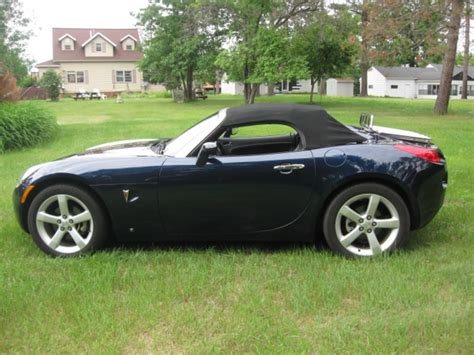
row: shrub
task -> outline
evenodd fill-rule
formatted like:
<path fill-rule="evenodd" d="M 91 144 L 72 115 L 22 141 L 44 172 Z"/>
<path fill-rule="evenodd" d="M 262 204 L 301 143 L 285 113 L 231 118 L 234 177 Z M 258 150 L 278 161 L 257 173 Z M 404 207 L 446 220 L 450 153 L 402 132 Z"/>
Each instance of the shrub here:
<path fill-rule="evenodd" d="M 0 102 L 11 102 L 19 100 L 19 91 L 16 84 L 16 79 L 13 74 L 9 71 L 0 63 Z"/>
<path fill-rule="evenodd" d="M 50 111 L 30 103 L 26 104 L 20 104 L 4 103 L 0 105 L 0 153 L 10 150 L 19 149 L 37 144 L 50 138 L 55 134 L 58 128 L 54 114 Z"/>
<path fill-rule="evenodd" d="M 40 86 L 48 90 L 49 98 L 53 101 L 58 101 L 59 99 L 60 92 L 60 88 L 62 81 L 62 79 L 60 75 L 53 70 L 51 69 L 44 73 L 40 81 Z"/>
<path fill-rule="evenodd" d="M 20 86 L 22 88 L 26 88 L 36 86 L 38 85 L 37 79 L 31 76 L 27 75 L 19 81 L 18 86 Z"/>

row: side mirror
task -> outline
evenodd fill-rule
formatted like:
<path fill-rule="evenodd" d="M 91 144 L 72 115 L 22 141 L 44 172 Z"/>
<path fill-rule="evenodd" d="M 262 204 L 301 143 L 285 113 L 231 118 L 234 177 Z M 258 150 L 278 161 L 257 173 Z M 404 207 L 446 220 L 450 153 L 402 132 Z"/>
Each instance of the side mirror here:
<path fill-rule="evenodd" d="M 207 163 L 209 156 L 214 155 L 216 155 L 218 150 L 217 147 L 217 143 L 215 142 L 207 142 L 202 145 L 202 146 L 198 154 L 197 160 L 196 163 L 197 166 L 203 166 Z"/>

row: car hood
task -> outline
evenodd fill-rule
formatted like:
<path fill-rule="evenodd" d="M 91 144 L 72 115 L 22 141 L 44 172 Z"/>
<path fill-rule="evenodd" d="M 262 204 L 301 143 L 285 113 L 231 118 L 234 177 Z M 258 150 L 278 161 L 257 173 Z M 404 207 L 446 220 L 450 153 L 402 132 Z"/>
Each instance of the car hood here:
<path fill-rule="evenodd" d="M 87 149 L 83 152 L 76 154 L 76 156 L 99 155 L 131 157 L 132 156 L 155 156 L 160 155 L 156 152 L 151 147 L 166 141 L 169 139 L 139 139 L 137 140 L 129 140 L 119 141 L 98 145 Z"/>

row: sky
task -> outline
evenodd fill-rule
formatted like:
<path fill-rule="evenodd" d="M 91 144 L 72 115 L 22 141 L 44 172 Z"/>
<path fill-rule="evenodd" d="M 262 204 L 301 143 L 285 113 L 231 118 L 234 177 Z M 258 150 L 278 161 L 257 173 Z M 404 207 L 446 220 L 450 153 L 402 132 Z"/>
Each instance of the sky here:
<path fill-rule="evenodd" d="M 31 27 L 34 34 L 30 40 L 27 47 L 27 55 L 37 63 L 52 59 L 52 27 L 91 28 L 133 28 L 136 24 L 136 18 L 130 13 L 136 13 L 142 8 L 147 6 L 149 0 L 31 0 L 22 0 L 25 15 L 31 19 L 32 23 Z M 463 40 L 464 36 L 461 33 L 458 44 L 458 52 L 463 50 Z M 474 25 L 471 31 L 471 49 L 474 45 Z"/>
<path fill-rule="evenodd" d="M 91 28 L 133 28 L 136 24 L 136 19 L 129 13 L 133 12 L 136 13 L 142 8 L 146 7 L 148 0 L 34 0 L 22 0 L 24 12 L 26 16 L 32 19 L 32 27 L 34 35 L 30 40 L 27 47 L 27 55 L 37 63 L 52 59 L 52 27 Z"/>

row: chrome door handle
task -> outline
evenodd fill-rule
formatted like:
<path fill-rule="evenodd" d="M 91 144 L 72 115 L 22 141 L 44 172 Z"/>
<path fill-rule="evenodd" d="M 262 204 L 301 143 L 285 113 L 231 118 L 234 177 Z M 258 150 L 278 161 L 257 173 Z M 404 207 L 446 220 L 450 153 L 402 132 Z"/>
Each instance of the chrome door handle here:
<path fill-rule="evenodd" d="M 284 164 L 280 165 L 277 165 L 272 168 L 275 170 L 280 171 L 280 173 L 284 174 L 288 174 L 292 173 L 293 170 L 300 170 L 304 168 L 306 166 L 303 164 Z"/>

